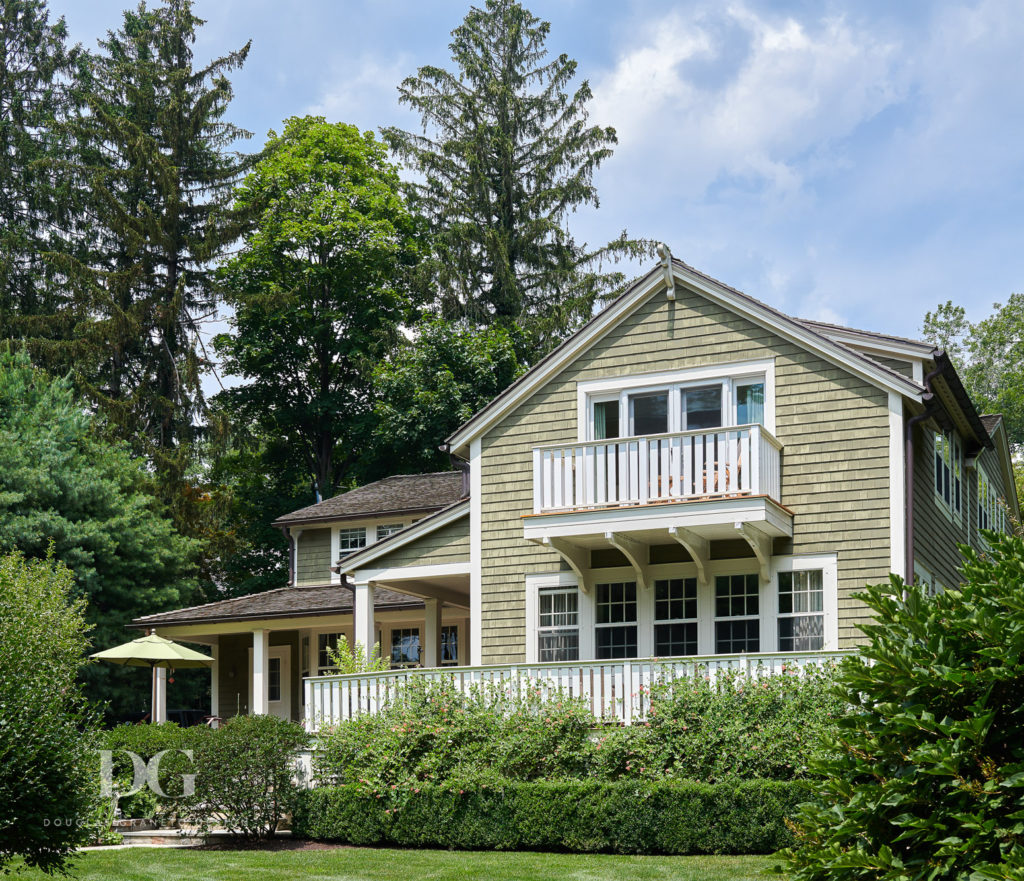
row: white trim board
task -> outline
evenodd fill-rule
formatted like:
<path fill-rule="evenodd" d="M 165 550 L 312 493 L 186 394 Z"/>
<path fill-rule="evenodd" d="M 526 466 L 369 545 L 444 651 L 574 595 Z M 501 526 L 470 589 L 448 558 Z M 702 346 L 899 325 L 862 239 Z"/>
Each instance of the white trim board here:
<path fill-rule="evenodd" d="M 469 513 L 470 506 L 468 500 L 455 504 L 423 519 L 401 531 L 369 545 L 344 559 L 341 564 L 345 573 L 350 575 L 359 568 L 379 557 L 403 547 L 419 538 L 460 519 Z"/>

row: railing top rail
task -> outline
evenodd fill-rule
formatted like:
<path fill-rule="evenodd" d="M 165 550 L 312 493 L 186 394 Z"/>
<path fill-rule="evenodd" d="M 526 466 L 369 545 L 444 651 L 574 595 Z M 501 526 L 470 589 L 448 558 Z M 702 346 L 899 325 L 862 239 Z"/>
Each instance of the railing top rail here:
<path fill-rule="evenodd" d="M 533 449 L 541 451 L 568 449 L 584 446 L 608 445 L 616 443 L 627 443 L 642 440 L 648 441 L 680 437 L 688 437 L 712 435 L 721 433 L 748 430 L 756 428 L 760 430 L 760 434 L 772 445 L 781 451 L 783 445 L 763 426 L 758 423 L 752 423 L 708 429 L 702 429 L 646 435 L 630 436 L 597 440 L 591 440 L 538 445 Z"/>
<path fill-rule="evenodd" d="M 426 675 L 446 675 L 546 669 L 585 668 L 608 666 L 655 664 L 691 664 L 699 666 L 708 664 L 746 660 L 749 665 L 756 666 L 758 662 L 780 660 L 831 661 L 853 654 L 853 650 L 824 650 L 801 652 L 742 653 L 727 654 L 599 660 L 556 662 L 526 662 L 500 665 L 428 668 L 406 668 L 395 670 L 348 674 L 334 674 L 303 678 L 308 682 L 333 682 L 396 678 L 407 676 L 411 678 Z"/>

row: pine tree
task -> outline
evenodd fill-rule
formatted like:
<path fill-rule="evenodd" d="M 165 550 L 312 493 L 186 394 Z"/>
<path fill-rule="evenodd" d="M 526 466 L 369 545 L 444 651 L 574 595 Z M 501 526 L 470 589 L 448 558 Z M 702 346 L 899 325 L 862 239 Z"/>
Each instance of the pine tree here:
<path fill-rule="evenodd" d="M 587 104 L 593 94 L 586 80 L 570 95 L 568 91 L 578 65 L 564 54 L 549 61 L 545 44 L 550 28 L 514 0 L 487 0 L 484 10 L 474 7 L 454 32 L 450 48 L 456 72 L 428 65 L 399 85 L 400 100 L 422 116 L 422 136 L 391 127 L 382 131 L 389 145 L 423 180 L 412 187 L 420 210 L 429 217 L 436 244 L 434 265 L 443 313 L 448 317 L 464 317 L 478 324 L 519 324 L 532 342 L 532 356 L 543 353 L 591 315 L 595 302 L 616 292 L 626 281 L 620 272 L 602 273 L 602 261 L 644 255 L 647 245 L 622 237 L 596 250 L 576 241 L 565 225 L 568 213 L 583 205 L 599 204 L 592 174 L 611 154 L 616 137 L 614 129 L 587 125 Z"/>
<path fill-rule="evenodd" d="M 167 498 L 187 467 L 187 446 L 204 405 L 200 379 L 206 363 L 200 333 L 203 322 L 215 313 L 216 299 L 211 276 L 212 262 L 240 235 L 242 220 L 232 207 L 232 191 L 253 160 L 230 150 L 232 143 L 251 134 L 223 120 L 233 94 L 227 73 L 243 65 L 249 45 L 197 68 L 192 51 L 202 20 L 193 15 L 191 0 L 171 0 L 159 7 L 125 12 L 123 26 L 100 43 L 102 53 L 90 61 L 88 109 L 73 126 L 83 145 L 82 182 L 92 193 L 97 245 L 89 264 L 79 267 L 88 292 L 91 321 L 86 336 L 96 360 L 83 382 L 117 431 L 157 464 Z"/>
<path fill-rule="evenodd" d="M 5 0 L 0 6 L 0 336 L 32 341 L 36 357 L 55 363 L 63 363 L 53 355 L 53 342 L 69 338 L 76 312 L 66 281 L 53 256 L 73 248 L 73 232 L 81 206 L 76 192 L 56 165 L 70 156 L 74 147 L 61 125 L 76 104 L 76 81 L 84 55 L 78 46 L 68 47 L 64 19 L 51 24 L 44 0 Z"/>

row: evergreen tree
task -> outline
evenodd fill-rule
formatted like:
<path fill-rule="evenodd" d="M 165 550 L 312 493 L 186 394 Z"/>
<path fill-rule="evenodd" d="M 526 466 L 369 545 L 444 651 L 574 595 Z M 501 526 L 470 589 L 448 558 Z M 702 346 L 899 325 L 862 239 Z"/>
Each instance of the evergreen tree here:
<path fill-rule="evenodd" d="M 602 273 L 602 261 L 644 255 L 648 246 L 622 237 L 596 250 L 576 241 L 565 225 L 568 213 L 583 205 L 599 204 L 592 174 L 611 155 L 616 139 L 614 129 L 587 125 L 587 105 L 592 93 L 586 80 L 570 95 L 567 91 L 576 74 L 576 63 L 563 54 L 549 61 L 545 44 L 550 28 L 514 0 L 488 0 L 484 9 L 474 7 L 454 32 L 450 48 L 456 71 L 427 65 L 399 85 L 400 100 L 422 116 L 422 136 L 391 127 L 382 131 L 388 143 L 423 179 L 412 187 L 419 207 L 430 219 L 435 249 L 434 271 L 445 317 L 464 317 L 477 324 L 520 324 L 527 332 L 531 357 L 545 352 L 591 316 L 595 302 L 619 290 L 625 281 L 621 272 Z"/>
<path fill-rule="evenodd" d="M 100 42 L 102 53 L 90 61 L 87 110 L 73 125 L 85 151 L 80 180 L 93 194 L 98 246 L 80 275 L 88 289 L 91 322 L 86 336 L 96 360 L 84 378 L 86 388 L 120 435 L 155 462 L 167 500 L 176 499 L 188 464 L 186 444 L 193 438 L 193 427 L 204 406 L 200 378 L 206 364 L 200 332 L 203 322 L 215 313 L 216 300 L 211 278 L 211 264 L 240 233 L 242 219 L 231 208 L 233 190 L 252 160 L 229 150 L 233 142 L 251 135 L 223 119 L 234 93 L 226 74 L 244 64 L 249 45 L 199 67 L 194 64 L 193 47 L 202 20 L 193 15 L 191 0 L 169 0 L 163 6 L 125 11 L 123 27 Z"/>
<path fill-rule="evenodd" d="M 53 341 L 66 340 L 72 332 L 76 310 L 64 277 L 51 256 L 72 248 L 72 232 L 81 207 L 78 194 L 56 165 L 70 157 L 74 146 L 60 123 L 67 118 L 77 102 L 75 84 L 84 55 L 77 46 L 67 47 L 67 29 L 63 18 L 51 24 L 44 0 L 5 0 L 0 6 L 0 337 L 34 340 L 33 348 L 50 360 L 67 363 L 54 352 Z"/>

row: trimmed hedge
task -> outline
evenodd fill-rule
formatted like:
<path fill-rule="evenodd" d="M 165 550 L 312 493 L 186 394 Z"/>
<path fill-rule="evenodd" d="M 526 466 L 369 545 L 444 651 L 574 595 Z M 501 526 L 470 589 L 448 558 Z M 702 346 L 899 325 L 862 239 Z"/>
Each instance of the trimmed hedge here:
<path fill-rule="evenodd" d="M 785 819 L 812 795 L 808 782 L 753 780 L 734 784 L 622 781 L 610 783 L 576 781 L 558 782 L 520 782 L 491 787 L 424 784 L 413 789 L 377 791 L 357 784 L 304 790 L 293 816 L 293 834 L 297 837 L 364 845 L 465 849 L 686 854 L 769 854 L 794 843 Z"/>

